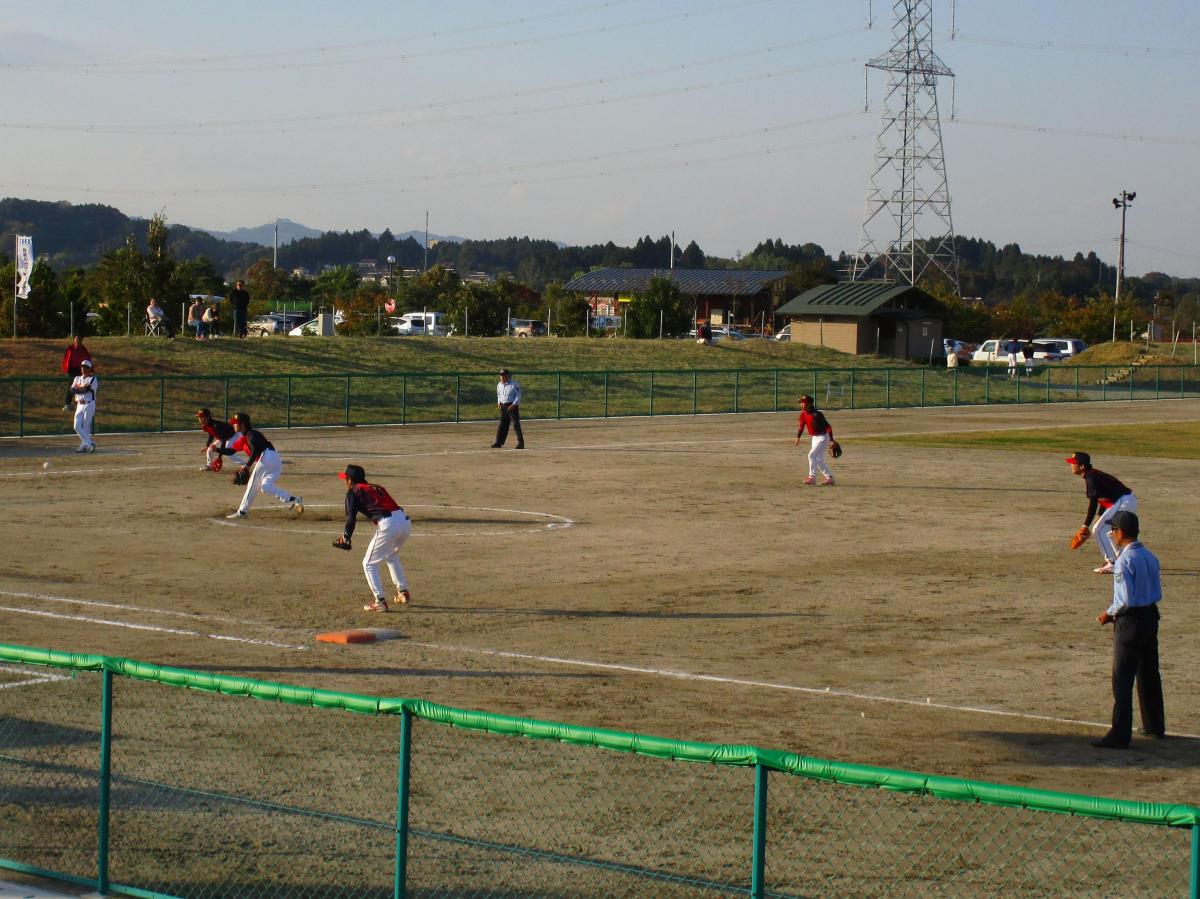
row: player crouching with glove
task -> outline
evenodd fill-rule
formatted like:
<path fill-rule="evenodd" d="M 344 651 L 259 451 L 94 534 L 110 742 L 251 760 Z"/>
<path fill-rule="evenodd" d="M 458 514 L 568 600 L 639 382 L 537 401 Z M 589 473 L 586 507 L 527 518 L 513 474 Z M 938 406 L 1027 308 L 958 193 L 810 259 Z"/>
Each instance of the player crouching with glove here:
<path fill-rule="evenodd" d="M 364 606 L 365 611 L 388 612 L 388 605 L 383 593 L 381 567 L 386 564 L 396 589 L 395 601 L 399 604 L 409 604 L 411 599 L 404 570 L 399 557 L 399 550 L 411 533 L 411 521 L 383 486 L 367 483 L 365 472 L 361 466 L 350 464 L 339 476 L 346 484 L 346 517 L 343 535 L 333 542 L 334 548 L 349 551 L 357 517 L 360 512 L 374 524 L 376 529 L 369 543 L 362 565 L 368 584 L 373 591 L 374 601 Z"/>

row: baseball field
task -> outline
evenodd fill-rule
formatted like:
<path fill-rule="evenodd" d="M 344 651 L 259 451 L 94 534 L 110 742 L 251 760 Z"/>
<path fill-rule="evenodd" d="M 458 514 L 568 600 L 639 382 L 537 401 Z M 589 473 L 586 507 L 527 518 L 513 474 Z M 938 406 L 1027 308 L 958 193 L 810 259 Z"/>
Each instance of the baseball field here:
<path fill-rule="evenodd" d="M 703 741 L 753 744 L 834 759 L 1129 799 L 1196 802 L 1200 794 L 1200 681 L 1190 660 L 1200 632 L 1194 608 L 1200 565 L 1193 528 L 1199 493 L 1194 454 L 1155 455 L 1157 444 L 1194 447 L 1200 406 L 1192 401 L 839 413 L 832 420 L 846 451 L 833 488 L 803 488 L 804 447 L 796 448 L 791 414 L 526 423 L 528 450 L 490 449 L 490 425 L 272 431 L 285 464 L 280 484 L 306 499 L 302 518 L 261 495 L 247 520 L 226 521 L 240 494 L 226 476 L 201 472 L 201 433 L 100 438 L 97 455 L 75 456 L 69 438 L 0 443 L 0 538 L 8 549 L 0 572 L 3 642 L 106 654 L 356 693 L 417 697 L 462 707 Z M 1111 596 L 1093 545 L 1066 550 L 1086 508 L 1082 485 L 1063 461 L 1063 446 L 1091 449 L 1095 464 L 1128 482 L 1140 497 L 1144 542 L 1162 557 L 1165 588 L 1161 648 L 1170 739 L 1115 753 L 1089 748 L 1108 720 L 1110 631 L 1094 621 Z M 335 473 L 357 462 L 410 512 L 414 530 L 403 554 L 415 602 L 381 617 L 360 609 L 370 597 L 358 563 L 365 538 L 347 555 L 329 546 L 341 530 L 343 485 Z M 314 642 L 320 631 L 378 625 L 401 630 L 402 639 L 365 646 L 332 646 Z"/>

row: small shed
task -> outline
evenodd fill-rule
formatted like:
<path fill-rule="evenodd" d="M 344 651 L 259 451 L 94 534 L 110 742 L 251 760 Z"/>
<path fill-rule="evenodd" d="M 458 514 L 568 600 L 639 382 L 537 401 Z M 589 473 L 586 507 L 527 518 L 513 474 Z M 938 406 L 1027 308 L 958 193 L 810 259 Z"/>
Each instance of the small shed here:
<path fill-rule="evenodd" d="M 716 326 L 725 326 L 757 331 L 773 325 L 773 309 L 777 292 L 789 273 L 775 270 L 665 269 L 603 268 L 581 275 L 565 284 L 563 290 L 586 296 L 595 314 L 622 315 L 622 305 L 647 290 L 653 278 L 669 279 L 694 305 L 697 321 L 707 321 Z"/>
<path fill-rule="evenodd" d="M 819 286 L 797 296 L 780 307 L 776 313 L 790 323 L 791 342 L 826 347 L 850 354 L 862 355 L 875 354 L 897 358 L 912 358 L 942 355 L 944 308 L 938 300 L 914 285 L 875 281 L 855 281 Z"/>

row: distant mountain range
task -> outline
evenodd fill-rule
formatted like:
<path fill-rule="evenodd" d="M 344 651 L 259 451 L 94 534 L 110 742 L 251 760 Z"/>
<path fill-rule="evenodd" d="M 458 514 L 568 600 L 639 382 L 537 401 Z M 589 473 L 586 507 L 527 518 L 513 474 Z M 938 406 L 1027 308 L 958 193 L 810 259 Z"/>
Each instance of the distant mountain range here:
<path fill-rule="evenodd" d="M 193 228 L 193 230 L 202 230 L 214 237 L 224 240 L 240 243 L 252 243 L 267 247 L 274 247 L 276 224 L 278 228 L 278 240 L 281 247 L 303 238 L 319 238 L 324 232 L 282 217 L 275 223 L 264 224 L 259 226 L 238 228 L 231 231 L 221 231 L 213 229 Z M 410 230 L 393 234 L 396 240 L 403 240 L 410 237 L 423 245 L 425 237 L 424 230 Z M 429 241 L 461 243 L 465 241 L 465 237 L 429 233 Z M 379 233 L 371 232 L 373 237 L 379 237 Z"/>

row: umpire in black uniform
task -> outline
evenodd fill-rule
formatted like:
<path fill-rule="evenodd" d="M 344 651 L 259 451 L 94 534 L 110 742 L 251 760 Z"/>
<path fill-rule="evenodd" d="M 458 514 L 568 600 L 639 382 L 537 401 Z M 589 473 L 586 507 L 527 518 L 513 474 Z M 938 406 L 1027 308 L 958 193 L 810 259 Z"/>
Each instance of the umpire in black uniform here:
<path fill-rule="evenodd" d="M 500 415 L 498 428 L 492 448 L 502 447 L 506 441 L 510 426 L 515 432 L 517 440 L 516 449 L 525 449 L 520 419 L 521 388 L 519 382 L 512 379 L 508 369 L 500 369 L 497 387 L 497 403 Z"/>

